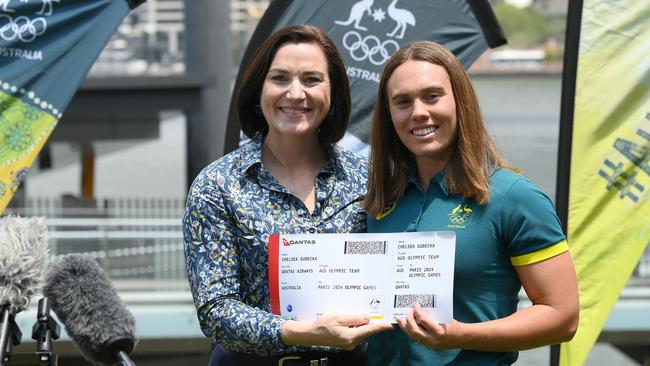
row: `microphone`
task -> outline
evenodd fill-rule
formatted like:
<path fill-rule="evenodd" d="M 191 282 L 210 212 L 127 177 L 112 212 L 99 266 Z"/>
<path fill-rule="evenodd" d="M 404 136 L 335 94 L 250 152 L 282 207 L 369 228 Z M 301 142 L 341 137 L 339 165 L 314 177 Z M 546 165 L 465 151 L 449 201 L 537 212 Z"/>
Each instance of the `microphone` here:
<path fill-rule="evenodd" d="M 22 335 L 15 321 L 15 315 L 28 307 L 31 297 L 40 287 L 48 258 L 47 226 L 43 218 L 22 218 L 9 216 L 0 219 L 0 366 L 10 357 L 14 345 L 19 345 Z"/>
<path fill-rule="evenodd" d="M 84 358 L 95 365 L 135 366 L 129 355 L 136 344 L 135 329 L 135 319 L 118 295 L 115 289 L 98 263 L 90 256 L 78 254 L 69 254 L 62 257 L 50 266 L 46 276 L 46 282 L 42 292 L 50 300 L 52 308 Z"/>
<path fill-rule="evenodd" d="M 52 352 L 52 341 L 58 339 L 60 335 L 60 327 L 56 321 L 50 315 L 50 303 L 48 297 L 44 297 L 39 300 L 37 314 L 37 320 L 32 329 L 32 339 L 36 340 L 36 354 L 41 363 L 49 365 L 58 365 L 58 356 Z"/>

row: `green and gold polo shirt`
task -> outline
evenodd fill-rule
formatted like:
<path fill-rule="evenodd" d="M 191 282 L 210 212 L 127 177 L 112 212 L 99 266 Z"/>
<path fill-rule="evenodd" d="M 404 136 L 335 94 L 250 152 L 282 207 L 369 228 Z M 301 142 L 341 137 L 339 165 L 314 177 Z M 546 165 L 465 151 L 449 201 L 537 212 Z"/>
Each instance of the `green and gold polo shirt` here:
<path fill-rule="evenodd" d="M 460 322 L 473 323 L 503 318 L 516 312 L 521 284 L 514 268 L 544 260 L 567 251 L 568 247 L 552 202 L 547 196 L 525 177 L 505 169 L 499 169 L 490 179 L 490 202 L 482 206 L 472 200 L 447 193 L 443 172 L 433 177 L 426 192 L 415 176 L 411 178 L 406 193 L 399 201 L 377 217 L 368 217 L 368 232 L 456 231 L 454 287 L 454 318 Z M 415 343 L 398 329 L 371 337 L 368 352 L 370 365 L 394 366 L 443 365 L 452 363 L 456 365 L 509 365 L 517 359 L 517 352 L 483 352 L 457 349 L 444 351 L 433 351 Z"/>

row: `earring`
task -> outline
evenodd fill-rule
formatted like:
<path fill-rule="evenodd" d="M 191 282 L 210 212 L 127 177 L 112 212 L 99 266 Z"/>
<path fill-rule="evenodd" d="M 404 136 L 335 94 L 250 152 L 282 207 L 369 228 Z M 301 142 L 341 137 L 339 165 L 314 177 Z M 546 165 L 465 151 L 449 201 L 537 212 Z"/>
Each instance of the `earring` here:
<path fill-rule="evenodd" d="M 262 105 L 259 104 L 255 105 L 255 111 L 256 115 L 261 116 L 263 115 L 261 106 Z"/>

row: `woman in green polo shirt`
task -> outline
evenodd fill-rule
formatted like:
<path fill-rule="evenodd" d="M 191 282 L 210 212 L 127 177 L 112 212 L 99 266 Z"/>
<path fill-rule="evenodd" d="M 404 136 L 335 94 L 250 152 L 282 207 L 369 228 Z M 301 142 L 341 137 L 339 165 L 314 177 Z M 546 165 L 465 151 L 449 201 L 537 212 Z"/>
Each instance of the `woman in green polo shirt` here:
<path fill-rule="evenodd" d="M 454 279 L 454 322 L 440 325 L 416 304 L 406 319 L 396 319 L 400 328 L 371 337 L 368 352 L 370 365 L 509 365 L 517 360 L 517 351 L 570 340 L 577 330 L 579 309 L 576 275 L 561 227 L 550 199 L 528 180 L 511 169 L 504 161 L 487 133 L 473 88 L 461 64 L 451 52 L 439 44 L 423 41 L 405 46 L 393 55 L 386 65 L 380 83 L 371 132 L 371 152 L 368 192 L 365 203 L 369 232 L 387 232 L 452 230 L 456 232 L 456 253 Z M 518 294 L 522 285 L 533 305 L 518 311 Z"/>

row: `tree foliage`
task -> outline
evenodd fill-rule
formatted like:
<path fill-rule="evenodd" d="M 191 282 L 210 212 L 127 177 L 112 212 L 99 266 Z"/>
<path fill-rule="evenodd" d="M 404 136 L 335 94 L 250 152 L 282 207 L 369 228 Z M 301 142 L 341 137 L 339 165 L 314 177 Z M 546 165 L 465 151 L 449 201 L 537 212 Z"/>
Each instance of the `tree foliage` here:
<path fill-rule="evenodd" d="M 551 35 L 549 24 L 542 13 L 532 5 L 524 8 L 519 8 L 504 2 L 494 6 L 494 12 L 502 27 L 510 46 L 518 48 L 528 48 L 540 45 Z"/>

